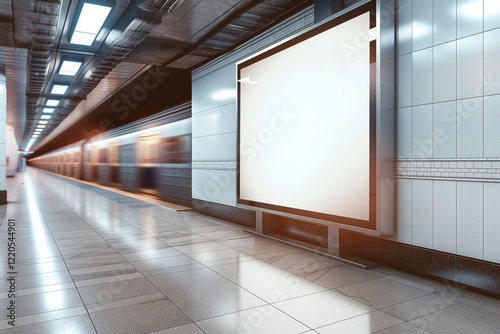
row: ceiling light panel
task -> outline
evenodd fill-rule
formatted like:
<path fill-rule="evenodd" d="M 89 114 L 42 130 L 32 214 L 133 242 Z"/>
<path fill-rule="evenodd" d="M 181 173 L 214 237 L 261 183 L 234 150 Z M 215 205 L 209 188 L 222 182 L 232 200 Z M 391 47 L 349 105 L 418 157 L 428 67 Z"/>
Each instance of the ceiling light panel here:
<path fill-rule="evenodd" d="M 113 7 L 99 5 L 88 3 L 84 3 L 80 12 L 77 23 L 71 38 L 70 43 L 88 46 L 92 45 L 110 12 Z"/>
<path fill-rule="evenodd" d="M 51 115 L 49 114 L 45 115 L 41 115 L 40 118 L 43 119 L 50 119 L 51 117 Z"/>
<path fill-rule="evenodd" d="M 61 75 L 72 76 L 76 75 L 82 64 L 82 62 L 81 61 L 77 61 L 63 60 L 63 61 L 59 70 L 58 74 Z"/>
<path fill-rule="evenodd" d="M 51 94 L 60 95 L 64 95 L 69 86 L 68 85 L 64 85 L 54 84 L 51 91 Z"/>
<path fill-rule="evenodd" d="M 60 102 L 60 100 L 53 99 L 49 99 L 46 101 L 46 105 L 49 106 L 54 107 L 58 106 L 58 105 Z M 49 108 L 46 108 L 46 109 L 50 109 Z M 54 108 L 50 108 L 51 109 L 52 109 Z"/>
<path fill-rule="evenodd" d="M 41 120 L 40 119 L 39 124 L 46 124 L 49 122 L 45 120 Z"/>
<path fill-rule="evenodd" d="M 53 113 L 55 109 L 53 108 L 43 108 L 42 112 L 45 113 Z"/>

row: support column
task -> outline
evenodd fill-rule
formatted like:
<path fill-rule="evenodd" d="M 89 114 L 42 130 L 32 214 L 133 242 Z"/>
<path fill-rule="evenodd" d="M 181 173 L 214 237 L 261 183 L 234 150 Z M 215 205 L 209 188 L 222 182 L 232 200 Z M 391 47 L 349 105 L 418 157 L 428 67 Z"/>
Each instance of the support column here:
<path fill-rule="evenodd" d="M 6 176 L 6 82 L 5 69 L 3 64 L 0 64 L 0 204 L 4 204 L 7 203 Z"/>

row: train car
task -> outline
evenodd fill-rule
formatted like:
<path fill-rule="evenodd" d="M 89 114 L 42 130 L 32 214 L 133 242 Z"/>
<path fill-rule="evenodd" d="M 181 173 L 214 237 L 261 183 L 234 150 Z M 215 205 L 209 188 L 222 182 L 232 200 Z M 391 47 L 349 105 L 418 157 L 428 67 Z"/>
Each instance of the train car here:
<path fill-rule="evenodd" d="M 19 156 L 18 149 L 18 145 L 15 136 L 13 127 L 9 125 L 6 125 L 6 176 L 11 177 L 15 176 L 18 168 Z"/>
<path fill-rule="evenodd" d="M 160 198 L 166 201 L 191 207 L 191 130 L 191 103 L 187 102 L 144 119 L 109 131 L 92 138 L 87 141 L 81 141 L 31 160 L 30 164 L 37 168 L 107 186 L 118 187 L 129 192 L 140 193 Z"/>

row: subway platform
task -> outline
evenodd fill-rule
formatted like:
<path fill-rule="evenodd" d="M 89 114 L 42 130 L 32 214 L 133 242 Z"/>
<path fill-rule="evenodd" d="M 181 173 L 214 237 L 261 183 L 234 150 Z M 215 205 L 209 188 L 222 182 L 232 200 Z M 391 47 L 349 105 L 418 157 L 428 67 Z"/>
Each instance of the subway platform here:
<path fill-rule="evenodd" d="M 500 333 L 500 300 L 384 267 L 363 270 L 272 240 L 245 232 L 242 227 L 190 211 L 176 211 L 142 200 L 34 169 L 29 167 L 27 172 L 8 179 L 8 204 L 0 206 L 0 277 L 0 333 L 52 333 L 56 334 L 109 333 L 215 334 L 370 333 Z"/>

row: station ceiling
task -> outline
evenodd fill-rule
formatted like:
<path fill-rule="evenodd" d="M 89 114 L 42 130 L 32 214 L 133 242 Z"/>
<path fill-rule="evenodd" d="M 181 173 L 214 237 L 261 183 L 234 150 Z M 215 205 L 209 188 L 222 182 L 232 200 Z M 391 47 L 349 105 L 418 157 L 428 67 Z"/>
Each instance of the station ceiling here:
<path fill-rule="evenodd" d="M 4 63 L 7 80 L 7 122 L 13 125 L 22 151 L 28 145 L 41 121 L 45 127 L 38 130 L 39 134 L 30 148 L 38 154 L 102 132 L 120 124 L 154 112 L 190 97 L 190 74 L 192 70 L 225 53 L 262 31 L 308 6 L 315 1 L 279 0 L 1 0 L 0 8 L 0 64 Z M 70 43 L 82 7 L 85 2 L 112 7 L 92 45 L 80 45 Z M 72 76 L 60 74 L 61 66 L 64 60 L 82 62 L 76 74 Z M 54 84 L 69 86 L 64 95 L 54 95 L 51 91 Z M 61 100 L 50 115 L 44 112 L 49 100 Z M 135 116 L 123 119 L 126 109 Z"/>

